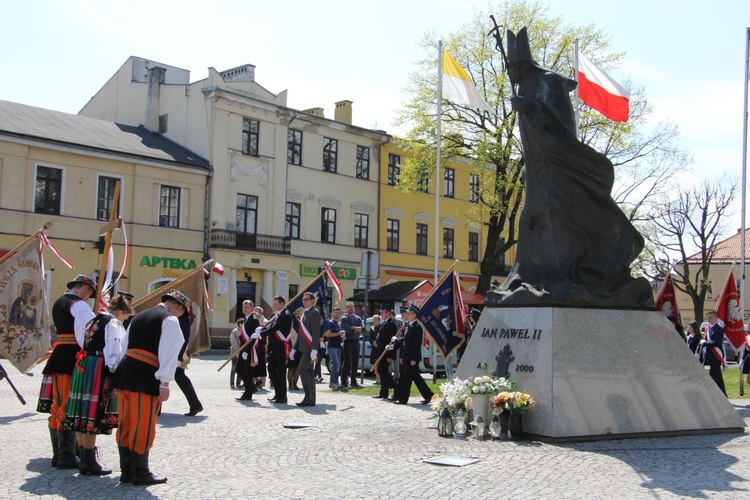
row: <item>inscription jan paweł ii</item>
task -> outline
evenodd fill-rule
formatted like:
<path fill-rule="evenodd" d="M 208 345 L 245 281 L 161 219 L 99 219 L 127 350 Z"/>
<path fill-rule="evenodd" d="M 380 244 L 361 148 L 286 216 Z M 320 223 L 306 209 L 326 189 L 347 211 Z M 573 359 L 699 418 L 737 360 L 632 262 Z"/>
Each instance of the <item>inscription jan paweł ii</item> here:
<path fill-rule="evenodd" d="M 516 328 L 483 328 L 482 332 L 480 336 L 483 338 L 517 339 L 522 340 L 526 339 L 531 340 L 537 340 L 541 339 L 542 329 Z"/>

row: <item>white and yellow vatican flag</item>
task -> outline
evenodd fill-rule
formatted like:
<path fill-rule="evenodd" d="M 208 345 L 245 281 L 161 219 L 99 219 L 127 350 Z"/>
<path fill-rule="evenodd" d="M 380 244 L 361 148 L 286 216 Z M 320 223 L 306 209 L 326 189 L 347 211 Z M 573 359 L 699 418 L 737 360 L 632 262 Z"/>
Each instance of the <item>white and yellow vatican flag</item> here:
<path fill-rule="evenodd" d="M 443 98 L 456 103 L 476 107 L 491 112 L 492 110 L 487 102 L 479 93 L 476 87 L 465 69 L 445 50 L 443 50 L 443 56 L 442 69 L 443 73 L 442 82 L 442 93 Z"/>

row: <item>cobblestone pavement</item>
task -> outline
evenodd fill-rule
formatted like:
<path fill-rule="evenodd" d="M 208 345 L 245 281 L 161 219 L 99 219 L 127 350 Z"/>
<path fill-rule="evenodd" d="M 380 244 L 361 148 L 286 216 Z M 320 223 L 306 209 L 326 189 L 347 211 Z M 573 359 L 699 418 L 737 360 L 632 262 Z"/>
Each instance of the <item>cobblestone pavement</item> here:
<path fill-rule="evenodd" d="M 0 382 L 0 498 L 181 498 L 427 498 L 431 497 L 466 498 L 750 498 L 750 446 L 748 433 L 552 444 L 529 441 L 485 441 L 438 438 L 430 410 L 413 399 L 409 406 L 395 405 L 372 398 L 328 389 L 327 384 L 318 384 L 317 407 L 301 409 L 292 403 L 302 400 L 302 392 L 290 392 L 290 405 L 275 407 L 266 400 L 273 393 L 262 389 L 251 403 L 234 401 L 240 393 L 229 389 L 227 369 L 216 372 L 226 355 L 205 354 L 191 362 L 188 372 L 206 409 L 196 417 L 185 417 L 188 406 L 177 386 L 160 417 L 150 463 L 152 471 L 169 477 L 167 484 L 148 487 L 118 484 L 119 468 L 114 436 L 99 436 L 97 444 L 103 449 L 102 465 L 115 469 L 111 476 L 78 477 L 77 471 L 53 469 L 45 415 L 35 412 L 41 367 L 35 369 L 32 378 L 18 373 L 4 360 L 3 364 L 28 403 L 22 407 L 5 380 Z M 446 467 L 427 464 L 423 460 L 443 455 L 477 458 L 479 462 L 463 467 Z M 747 423 L 750 419 L 750 409 L 739 399 L 733 403 Z M 311 423 L 313 427 L 297 429 L 283 428 L 286 423 Z"/>

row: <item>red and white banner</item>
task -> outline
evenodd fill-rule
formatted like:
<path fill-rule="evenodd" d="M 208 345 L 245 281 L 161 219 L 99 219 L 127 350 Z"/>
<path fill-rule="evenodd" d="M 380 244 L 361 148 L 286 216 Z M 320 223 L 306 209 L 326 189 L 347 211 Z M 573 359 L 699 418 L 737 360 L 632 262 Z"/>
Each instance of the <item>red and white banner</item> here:
<path fill-rule="evenodd" d="M 213 271 L 221 276 L 225 275 L 224 274 L 224 267 L 218 262 L 214 262 Z"/>
<path fill-rule="evenodd" d="M 325 271 L 329 279 L 336 290 L 337 294 L 337 303 L 340 303 L 343 298 L 343 288 L 341 284 L 335 275 L 335 274 L 331 268 L 331 265 L 327 260 L 324 264 Z"/>
<path fill-rule="evenodd" d="M 579 96 L 588 106 L 596 110 L 606 117 L 614 121 L 623 122 L 627 121 L 629 112 L 629 103 L 630 93 L 590 60 L 583 53 L 578 52 L 578 74 Z"/>
<path fill-rule="evenodd" d="M 730 271 L 728 278 L 716 304 L 717 315 L 724 323 L 723 331 L 726 337 L 735 348 L 739 348 L 745 342 L 745 334 L 740 297 L 732 271 Z"/>
<path fill-rule="evenodd" d="M 673 316 L 680 319 L 680 312 L 677 304 L 674 283 L 671 275 L 669 273 L 657 295 L 656 302 L 657 310 L 661 311 L 666 316 Z"/>

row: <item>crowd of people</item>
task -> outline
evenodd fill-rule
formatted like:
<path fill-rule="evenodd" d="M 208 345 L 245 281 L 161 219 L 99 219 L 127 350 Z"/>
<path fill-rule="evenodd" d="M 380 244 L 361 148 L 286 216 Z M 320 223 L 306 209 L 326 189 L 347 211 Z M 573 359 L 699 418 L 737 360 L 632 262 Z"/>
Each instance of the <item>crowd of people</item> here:
<path fill-rule="evenodd" d="M 89 276 L 80 273 L 67 286 L 67 291 L 52 305 L 52 317 L 58 336 L 44 368 L 37 411 L 50 414 L 48 421 L 52 450 L 51 466 L 63 469 L 78 469 L 81 476 L 111 474 L 112 470 L 102 466 L 97 460 L 96 439 L 100 434 L 111 435 L 115 428 L 121 471 L 120 482 L 144 485 L 164 483 L 168 478 L 155 476 L 149 469 L 149 451 L 154 444 L 156 425 L 161 406 L 170 397 L 170 382 L 176 381 L 190 403 L 190 411 L 185 416 L 194 416 L 204 409 L 184 369 L 190 357 L 187 351 L 190 329 L 190 299 L 180 290 L 171 290 L 163 295 L 159 304 L 136 314 L 132 304 L 133 295 L 122 291 L 108 299 L 106 308 L 95 315 L 87 302 L 97 292 L 97 282 Z"/>
<path fill-rule="evenodd" d="M 717 312 L 712 310 L 707 313 L 706 317 L 707 323 L 701 328 L 697 321 L 692 321 L 684 328 L 677 317 L 670 315 L 668 318 L 681 338 L 685 341 L 689 349 L 703 366 L 708 366 L 710 376 L 725 396 L 727 395 L 721 368 L 726 367 L 727 354 L 724 342 L 724 329 Z M 747 338 L 741 365 L 742 373 L 746 375 L 750 373 L 750 351 Z"/>

